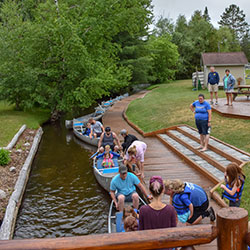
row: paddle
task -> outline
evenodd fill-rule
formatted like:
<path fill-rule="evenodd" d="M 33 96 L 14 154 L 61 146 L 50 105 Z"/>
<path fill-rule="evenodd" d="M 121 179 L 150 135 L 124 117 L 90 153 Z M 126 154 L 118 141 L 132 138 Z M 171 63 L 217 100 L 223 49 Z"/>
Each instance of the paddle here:
<path fill-rule="evenodd" d="M 97 149 L 97 152 L 93 154 L 90 158 L 91 159 L 96 156 L 99 152 Z"/>

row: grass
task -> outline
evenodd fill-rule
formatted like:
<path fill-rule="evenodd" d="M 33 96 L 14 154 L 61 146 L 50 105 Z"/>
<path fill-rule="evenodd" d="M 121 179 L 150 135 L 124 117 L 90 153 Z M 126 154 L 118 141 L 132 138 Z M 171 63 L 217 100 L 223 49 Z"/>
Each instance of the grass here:
<path fill-rule="evenodd" d="M 181 81 L 177 81 L 167 84 L 163 84 L 156 89 L 154 89 L 142 99 L 137 99 L 130 103 L 126 113 L 129 119 L 138 126 L 145 132 L 149 132 L 168 127 L 181 124 L 187 124 L 195 128 L 194 114 L 190 111 L 189 107 L 192 102 L 196 100 L 199 93 L 203 93 L 207 99 L 209 96 L 208 90 L 192 91 L 192 85 L 191 80 L 183 80 Z M 212 117 L 212 121 L 211 125 L 212 127 L 211 135 L 216 137 L 245 151 L 250 152 L 250 120 L 246 120 L 223 117 L 213 112 Z M 225 97 L 224 90 L 219 90 L 219 97 Z"/>
<path fill-rule="evenodd" d="M 249 74 L 250 76 L 250 68 L 249 70 L 245 70 L 247 71 L 245 72 L 247 77 Z M 246 79 L 246 84 L 249 85 L 250 85 L 250 79 Z"/>
<path fill-rule="evenodd" d="M 23 124 L 26 124 L 28 128 L 35 129 L 36 129 L 44 122 L 48 119 L 50 115 L 49 111 L 45 110 L 37 109 L 33 109 L 29 111 L 17 111 L 15 110 L 13 105 L 9 105 L 5 102 L 1 101 L 0 104 L 0 121 L 1 119 L 0 126 L 0 147 L 2 147 L 7 146 L 13 137 L 18 131 Z"/>

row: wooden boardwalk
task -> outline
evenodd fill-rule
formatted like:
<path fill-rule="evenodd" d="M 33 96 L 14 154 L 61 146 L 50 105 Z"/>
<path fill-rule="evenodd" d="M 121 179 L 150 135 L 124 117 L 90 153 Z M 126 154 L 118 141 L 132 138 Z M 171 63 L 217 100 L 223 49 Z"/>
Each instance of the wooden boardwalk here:
<path fill-rule="evenodd" d="M 137 98 L 143 98 L 146 94 L 145 92 L 141 93 L 130 96 L 118 102 L 111 108 L 106 112 L 103 118 L 103 122 L 104 126 L 110 126 L 113 131 L 118 135 L 121 129 L 126 129 L 130 133 L 136 135 L 139 139 L 144 141 L 148 145 L 147 150 L 145 156 L 145 176 L 146 188 L 148 187 L 148 183 L 151 176 L 155 175 L 159 175 L 163 177 L 163 179 L 176 179 L 178 178 L 190 182 L 195 183 L 203 187 L 207 192 L 214 186 L 213 182 L 212 182 L 198 171 L 191 167 L 187 164 L 180 158 L 167 148 L 160 140 L 155 137 L 150 137 L 144 138 L 124 120 L 123 113 L 126 108 L 131 101 Z M 216 240 L 211 243 L 207 245 L 196 246 L 196 249 L 198 250 L 208 249 L 213 250 L 217 249 L 217 245 Z M 215 202 L 211 200 L 210 204 L 214 207 L 215 211 L 218 211 L 219 207 Z M 210 223 L 209 219 L 203 219 L 203 223 Z M 164 195 L 164 198 L 167 203 L 168 200 L 168 196 Z M 123 139 L 119 134 L 119 138 L 122 140 Z"/>
<path fill-rule="evenodd" d="M 250 119 L 250 99 L 246 99 L 248 98 L 245 96 L 239 96 L 241 97 L 237 97 L 235 101 L 233 102 L 233 106 L 226 106 L 226 98 L 220 98 L 218 101 L 218 105 L 214 105 L 212 106 L 212 110 L 218 113 L 223 116 L 235 118 L 248 119 Z"/>

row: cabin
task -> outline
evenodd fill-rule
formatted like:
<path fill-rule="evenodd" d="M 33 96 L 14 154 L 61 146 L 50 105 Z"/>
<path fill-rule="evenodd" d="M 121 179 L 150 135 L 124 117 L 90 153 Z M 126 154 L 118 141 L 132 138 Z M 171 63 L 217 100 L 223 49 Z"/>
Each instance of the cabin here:
<path fill-rule="evenodd" d="M 245 67 L 248 63 L 248 61 L 244 52 L 232 52 L 220 53 L 216 53 L 212 52 L 214 53 L 203 53 L 202 56 L 202 63 L 204 70 L 205 86 L 207 86 L 207 82 L 208 74 L 210 71 L 210 67 L 213 66 L 215 67 L 215 71 L 218 72 L 218 73 L 220 77 L 220 81 L 219 86 L 223 86 L 223 82 L 222 80 L 225 74 L 225 69 L 229 69 L 232 74 L 236 79 L 241 78 L 242 80 L 240 84 L 246 84 L 245 79 Z"/>

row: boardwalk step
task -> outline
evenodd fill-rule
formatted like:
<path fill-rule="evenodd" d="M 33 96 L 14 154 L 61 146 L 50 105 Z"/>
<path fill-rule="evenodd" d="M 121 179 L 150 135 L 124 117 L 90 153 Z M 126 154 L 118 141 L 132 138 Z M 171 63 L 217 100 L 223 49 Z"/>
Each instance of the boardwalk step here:
<path fill-rule="evenodd" d="M 188 158 L 190 159 L 197 164 L 203 169 L 208 172 L 213 176 L 214 176 L 214 179 L 218 181 L 223 179 L 224 177 L 224 173 L 218 169 L 196 154 L 183 145 L 176 141 L 166 134 L 159 134 L 160 137 L 165 141 L 175 148 Z"/>
<path fill-rule="evenodd" d="M 217 148 L 231 156 L 232 156 L 240 160 L 240 161 L 244 161 L 246 162 L 250 161 L 250 156 L 241 152 L 237 150 L 232 147 L 226 145 L 214 139 L 210 138 L 209 143 L 212 146 Z M 191 135 L 199 139 L 200 137 L 199 132 L 189 127 L 185 126 L 181 126 L 178 128 L 180 128 L 184 131 L 188 132 Z"/>

